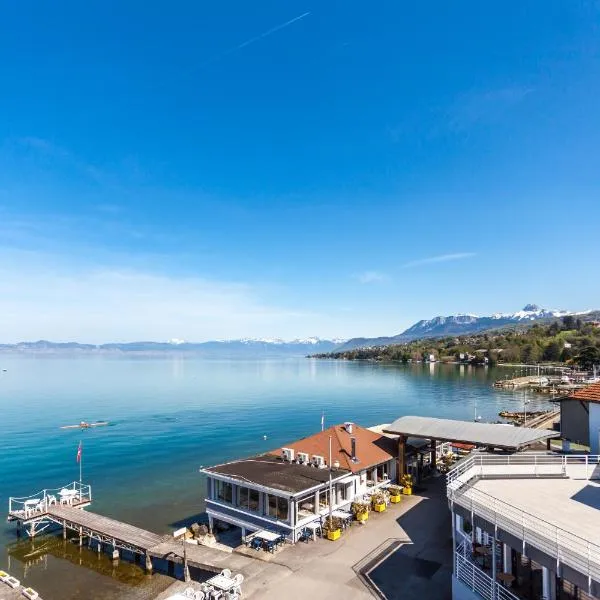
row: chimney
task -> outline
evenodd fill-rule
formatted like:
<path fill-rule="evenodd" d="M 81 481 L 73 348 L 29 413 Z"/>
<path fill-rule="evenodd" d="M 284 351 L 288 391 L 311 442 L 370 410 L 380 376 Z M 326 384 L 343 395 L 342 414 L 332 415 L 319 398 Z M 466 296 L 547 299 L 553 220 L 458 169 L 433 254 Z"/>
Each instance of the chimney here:
<path fill-rule="evenodd" d="M 353 463 L 357 463 L 358 461 L 356 454 L 356 438 L 352 436 L 351 441 L 351 459 Z"/>
<path fill-rule="evenodd" d="M 345 422 L 344 424 L 344 428 L 345 428 L 348 434 L 352 435 L 353 431 L 353 423 L 351 422 Z"/>

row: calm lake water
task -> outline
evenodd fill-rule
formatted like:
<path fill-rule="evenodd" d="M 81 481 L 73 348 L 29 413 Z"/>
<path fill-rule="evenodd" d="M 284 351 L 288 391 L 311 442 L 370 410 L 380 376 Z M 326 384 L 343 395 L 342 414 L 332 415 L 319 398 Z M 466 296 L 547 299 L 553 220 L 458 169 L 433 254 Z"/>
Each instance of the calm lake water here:
<path fill-rule="evenodd" d="M 484 420 L 495 421 L 500 409 L 522 410 L 524 393 L 493 390 L 493 381 L 510 373 L 508 369 L 477 368 L 454 365 L 397 365 L 293 359 L 249 361 L 223 361 L 174 357 L 147 359 L 93 357 L 61 358 L 0 356 L 0 512 L 8 509 L 8 496 L 30 495 L 45 487 L 54 488 L 79 479 L 76 457 L 79 440 L 83 442 L 83 480 L 93 486 L 94 500 L 93 510 L 162 533 L 169 533 L 179 520 L 202 512 L 204 484 L 198 468 L 274 448 L 320 429 L 321 411 L 325 411 L 326 425 L 351 420 L 368 427 L 409 414 L 472 420 L 476 411 Z M 48 600 L 88 597 L 93 598 L 148 598 L 168 584 L 168 578 L 158 575 L 147 577 L 138 567 L 122 562 L 115 570 L 108 559 L 49 536 L 18 542 L 13 527 L 2 521 L 0 528 L 0 565 L 39 591 Z M 87 430 L 60 430 L 61 426 L 83 421 L 108 420 L 111 426 Z M 527 410 L 539 410 L 549 405 L 544 397 L 532 396 Z"/>

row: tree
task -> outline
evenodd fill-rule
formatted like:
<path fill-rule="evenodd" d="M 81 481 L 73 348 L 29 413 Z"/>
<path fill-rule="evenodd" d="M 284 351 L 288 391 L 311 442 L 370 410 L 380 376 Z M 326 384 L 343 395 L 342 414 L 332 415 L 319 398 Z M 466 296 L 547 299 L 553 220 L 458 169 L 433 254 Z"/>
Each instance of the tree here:
<path fill-rule="evenodd" d="M 574 360 L 583 368 L 587 370 L 592 369 L 593 366 L 600 364 L 600 349 L 594 346 L 586 346 L 581 350 L 579 354 Z"/>
<path fill-rule="evenodd" d="M 527 363 L 533 363 L 539 361 L 541 354 L 540 350 L 537 344 L 533 344 L 529 343 L 524 346 L 521 351 L 521 358 L 522 362 Z"/>
<path fill-rule="evenodd" d="M 564 347 L 562 350 L 561 354 L 560 359 L 562 362 L 567 362 L 573 358 L 573 352 L 571 348 L 569 347 Z"/>
<path fill-rule="evenodd" d="M 566 330 L 571 330 L 575 328 L 575 321 L 574 317 L 570 315 L 567 315 L 563 317 L 562 318 L 563 325 Z"/>
<path fill-rule="evenodd" d="M 561 352 L 561 344 L 557 341 L 551 341 L 545 348 L 543 354 L 543 360 L 555 362 L 560 360 Z"/>

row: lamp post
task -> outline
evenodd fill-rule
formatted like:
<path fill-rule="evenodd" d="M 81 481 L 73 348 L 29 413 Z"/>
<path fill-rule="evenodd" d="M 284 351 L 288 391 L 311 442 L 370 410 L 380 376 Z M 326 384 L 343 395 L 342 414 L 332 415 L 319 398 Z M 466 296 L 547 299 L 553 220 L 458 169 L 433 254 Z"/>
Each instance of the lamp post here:
<path fill-rule="evenodd" d="M 329 526 L 331 529 L 332 523 L 332 439 L 329 435 L 329 464 L 328 462 L 329 468 Z"/>

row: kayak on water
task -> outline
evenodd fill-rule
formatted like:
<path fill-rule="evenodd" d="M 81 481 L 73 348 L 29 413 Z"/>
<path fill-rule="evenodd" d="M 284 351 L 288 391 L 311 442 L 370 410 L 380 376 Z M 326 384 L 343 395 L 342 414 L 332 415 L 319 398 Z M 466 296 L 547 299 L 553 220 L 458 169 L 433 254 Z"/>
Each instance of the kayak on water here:
<path fill-rule="evenodd" d="M 70 425 L 62 426 L 61 429 L 71 429 L 80 428 L 82 429 L 94 427 L 105 426 L 109 425 L 109 422 L 105 421 L 101 421 L 92 423 L 88 423 L 82 420 L 79 424 L 75 425 Z"/>

